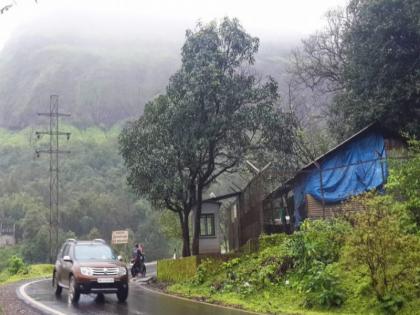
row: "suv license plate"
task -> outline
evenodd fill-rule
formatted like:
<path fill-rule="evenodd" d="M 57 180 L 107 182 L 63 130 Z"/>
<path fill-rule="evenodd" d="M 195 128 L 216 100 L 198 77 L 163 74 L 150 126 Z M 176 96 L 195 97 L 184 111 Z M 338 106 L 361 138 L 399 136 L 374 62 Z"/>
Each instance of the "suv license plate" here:
<path fill-rule="evenodd" d="M 114 278 L 98 278 L 97 281 L 99 283 L 114 283 Z"/>

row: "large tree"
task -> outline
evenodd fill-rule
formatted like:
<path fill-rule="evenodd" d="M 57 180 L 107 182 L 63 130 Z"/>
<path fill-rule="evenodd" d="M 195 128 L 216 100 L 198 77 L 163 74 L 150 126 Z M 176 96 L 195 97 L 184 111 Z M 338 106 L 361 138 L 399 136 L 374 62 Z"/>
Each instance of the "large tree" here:
<path fill-rule="evenodd" d="M 236 19 L 225 18 L 220 23 L 198 24 L 196 31 L 187 31 L 185 44 L 182 49 L 182 66 L 171 78 L 166 93 L 147 105 L 144 116 L 124 130 L 121 139 L 121 150 L 130 174 L 129 183 L 140 193 L 180 214 L 180 222 L 183 229 L 184 246 L 183 255 L 188 255 L 189 242 L 188 217 L 194 207 L 194 213 L 192 254 L 199 254 L 200 217 L 203 193 L 216 178 L 225 173 L 235 171 L 245 156 L 252 151 L 278 150 L 283 152 L 289 150 L 294 133 L 293 117 L 288 114 L 284 114 L 275 107 L 278 101 L 277 85 L 271 78 L 262 83 L 251 71 L 259 40 L 247 34 Z M 164 174 L 164 178 L 155 178 Z"/>
<path fill-rule="evenodd" d="M 420 3 L 415 0 L 351 0 L 345 10 L 331 11 L 327 17 L 327 28 L 303 41 L 303 47 L 295 53 L 293 58 L 296 77 L 308 87 L 333 94 L 330 115 L 330 124 L 337 137 L 344 137 L 374 121 L 378 121 L 397 131 L 404 130 L 416 135 L 420 135 L 420 91 L 419 87 L 420 75 Z"/>

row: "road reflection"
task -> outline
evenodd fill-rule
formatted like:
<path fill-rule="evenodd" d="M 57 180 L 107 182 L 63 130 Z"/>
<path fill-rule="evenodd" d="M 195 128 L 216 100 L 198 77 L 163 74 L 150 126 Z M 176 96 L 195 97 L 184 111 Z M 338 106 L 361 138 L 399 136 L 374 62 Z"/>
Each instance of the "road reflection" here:
<path fill-rule="evenodd" d="M 53 294 L 50 280 L 46 280 L 30 284 L 26 289 L 26 293 L 37 301 L 60 312 L 67 314 L 99 314 L 104 315 L 113 314 L 130 315 L 134 314 L 139 315 L 217 315 L 243 315 L 251 313 L 237 310 L 226 309 L 214 306 L 196 303 L 154 293 L 145 290 L 137 285 L 131 285 L 129 298 L 126 303 L 119 303 L 114 294 L 109 294 L 102 298 L 96 296 L 98 295 L 82 295 L 77 306 L 67 304 L 67 291 L 63 290 L 62 296 L 57 297 Z"/>

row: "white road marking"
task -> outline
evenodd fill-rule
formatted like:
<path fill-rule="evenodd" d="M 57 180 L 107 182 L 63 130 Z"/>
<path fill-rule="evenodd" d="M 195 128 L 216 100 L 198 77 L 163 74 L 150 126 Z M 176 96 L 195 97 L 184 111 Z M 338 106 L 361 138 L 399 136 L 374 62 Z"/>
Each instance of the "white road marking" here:
<path fill-rule="evenodd" d="M 19 288 L 19 294 L 32 306 L 42 311 L 47 312 L 50 314 L 59 315 L 66 315 L 66 314 L 56 310 L 41 303 L 32 298 L 28 295 L 26 294 L 25 289 L 30 285 L 39 282 L 43 281 L 47 281 L 49 279 L 43 279 L 34 281 L 25 284 L 20 287 Z"/>
<path fill-rule="evenodd" d="M 240 311 L 244 313 L 259 315 L 264 315 L 264 313 L 259 313 L 242 309 L 236 308 L 229 306 L 222 305 L 210 303 L 209 302 L 199 301 L 185 297 L 170 294 L 153 289 L 151 289 L 143 285 L 140 285 L 141 289 L 142 289 L 151 293 L 157 294 L 184 301 L 200 304 L 202 304 L 218 308 L 226 309 L 236 311 Z"/>

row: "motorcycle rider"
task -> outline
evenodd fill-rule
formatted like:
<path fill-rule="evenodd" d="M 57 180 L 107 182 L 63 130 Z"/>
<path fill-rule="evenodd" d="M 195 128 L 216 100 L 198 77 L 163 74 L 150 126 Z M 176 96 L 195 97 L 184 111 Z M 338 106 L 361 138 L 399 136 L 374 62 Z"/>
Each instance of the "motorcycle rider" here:
<path fill-rule="evenodd" d="M 132 277 L 136 277 L 136 276 L 139 272 L 140 263 L 139 250 L 139 245 L 137 244 L 136 243 L 132 252 L 132 257 L 131 261 L 133 265 L 132 264 L 131 271 Z"/>
<path fill-rule="evenodd" d="M 144 247 L 143 245 L 135 244 L 132 255 L 132 260 L 133 265 L 131 269 L 131 273 L 133 278 L 137 276 L 139 273 L 144 277 L 146 274 L 146 268 L 144 262 L 144 257 L 143 250 L 144 252 Z"/>
<path fill-rule="evenodd" d="M 144 253 L 145 253 L 144 249 L 144 245 L 142 244 L 141 243 L 139 247 L 140 259 L 140 272 L 144 278 L 146 275 L 145 256 Z"/>

